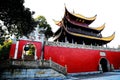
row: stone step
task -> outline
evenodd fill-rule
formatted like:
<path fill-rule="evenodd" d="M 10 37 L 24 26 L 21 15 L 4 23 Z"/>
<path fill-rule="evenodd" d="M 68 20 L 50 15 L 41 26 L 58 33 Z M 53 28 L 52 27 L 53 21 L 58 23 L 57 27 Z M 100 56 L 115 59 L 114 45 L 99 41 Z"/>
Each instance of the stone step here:
<path fill-rule="evenodd" d="M 39 80 L 39 78 L 43 78 L 43 80 L 47 78 L 57 78 L 61 79 L 60 78 L 62 79 L 66 77 L 64 75 L 57 72 L 52 69 L 15 69 L 13 70 L 9 69 L 11 70 L 6 70 L 2 73 L 1 74 L 1 79 L 0 80 L 2 79 L 6 79 L 10 80 L 15 79 L 15 80 L 20 78 L 21 79 L 23 80 L 24 78 L 28 78 L 32 80 L 32 79 L 35 80 Z M 50 79 L 46 79 L 48 80 Z M 55 79 L 57 80 L 59 79 Z"/>

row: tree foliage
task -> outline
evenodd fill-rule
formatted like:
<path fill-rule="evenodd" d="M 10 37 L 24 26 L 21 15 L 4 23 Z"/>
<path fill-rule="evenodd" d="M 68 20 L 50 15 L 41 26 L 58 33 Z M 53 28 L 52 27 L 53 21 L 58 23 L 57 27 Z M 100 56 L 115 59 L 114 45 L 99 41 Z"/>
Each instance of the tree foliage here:
<path fill-rule="evenodd" d="M 31 12 L 29 8 L 25 8 L 23 4 L 24 4 L 24 0 L 0 0 L 0 20 L 4 22 L 4 24 L 7 28 L 7 29 L 9 32 L 9 34 L 15 34 L 21 36 L 25 35 L 26 37 L 27 35 L 28 34 L 33 31 L 35 26 L 36 26 L 36 22 L 35 21 L 32 17 L 32 16 L 34 12 Z"/>
<path fill-rule="evenodd" d="M 41 28 L 45 29 L 45 32 L 44 32 L 47 39 L 53 35 L 53 33 L 50 26 L 47 22 L 46 18 L 43 16 L 39 16 L 35 19 L 39 24 L 39 28 Z"/>
<path fill-rule="evenodd" d="M 11 40 L 7 40 L 5 41 L 1 44 L 0 45 L 0 59 L 8 59 L 9 57 L 10 45 L 11 47 L 12 41 Z"/>

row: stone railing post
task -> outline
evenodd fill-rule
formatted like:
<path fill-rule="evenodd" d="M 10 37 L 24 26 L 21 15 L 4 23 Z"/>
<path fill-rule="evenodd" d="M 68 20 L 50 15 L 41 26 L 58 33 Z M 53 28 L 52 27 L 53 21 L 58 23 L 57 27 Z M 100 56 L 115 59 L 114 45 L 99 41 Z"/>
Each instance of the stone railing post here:
<path fill-rule="evenodd" d="M 99 64 L 99 71 L 102 73 L 103 72 L 101 64 Z"/>
<path fill-rule="evenodd" d="M 114 66 L 115 65 L 111 64 L 111 71 L 114 71 Z"/>
<path fill-rule="evenodd" d="M 67 65 L 65 65 L 65 68 L 66 72 L 65 70 L 67 76 Z"/>
<path fill-rule="evenodd" d="M 52 67 L 52 60 L 50 56 L 49 61 L 49 63 L 50 61 L 49 66 Z"/>

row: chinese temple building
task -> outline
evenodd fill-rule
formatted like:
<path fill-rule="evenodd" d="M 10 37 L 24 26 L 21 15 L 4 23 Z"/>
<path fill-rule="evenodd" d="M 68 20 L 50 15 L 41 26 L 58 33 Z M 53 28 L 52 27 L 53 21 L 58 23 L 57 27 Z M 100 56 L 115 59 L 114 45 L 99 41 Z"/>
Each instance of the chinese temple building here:
<path fill-rule="evenodd" d="M 55 32 L 54 37 L 54 42 L 45 41 L 41 36 L 40 36 L 43 41 L 39 41 L 41 40 L 35 38 L 31 40 L 25 40 L 21 39 L 12 44 L 9 57 L 12 59 L 19 60 L 28 60 L 34 61 L 29 63 L 33 64 L 36 64 L 37 67 L 41 67 L 41 63 L 42 65 L 44 64 L 43 62 L 45 61 L 45 65 L 51 62 L 49 67 L 53 66 L 53 69 L 57 70 L 61 70 L 61 72 L 66 71 L 64 72 L 70 73 L 74 73 L 89 72 L 106 72 L 111 71 L 120 70 L 120 49 L 114 48 L 110 48 L 102 46 L 105 45 L 113 40 L 115 36 L 115 34 L 114 32 L 111 36 L 105 37 L 101 34 L 102 30 L 105 28 L 105 24 L 102 25 L 102 26 L 95 28 L 88 26 L 96 19 L 96 15 L 92 17 L 86 17 L 79 14 L 71 13 L 65 8 L 65 13 L 63 19 L 60 21 L 55 21 L 55 24 L 59 26 L 59 29 Z M 27 66 L 30 64 L 26 62 L 25 64 L 24 62 L 24 66 Z M 43 61 L 42 63 L 35 61 Z M 34 67 L 34 65 L 30 65 L 30 66 Z M 13 65 L 18 65 L 17 63 Z M 51 64 L 52 63 L 54 63 L 54 65 Z"/>
<path fill-rule="evenodd" d="M 105 24 L 104 24 L 101 26 L 96 28 L 92 28 L 88 26 L 96 19 L 96 14 L 94 17 L 90 17 L 88 18 L 83 16 L 79 14 L 71 13 L 65 8 L 65 13 L 63 19 L 60 21 L 55 21 L 56 25 L 60 26 L 60 27 L 56 32 L 54 36 L 56 42 L 57 41 L 64 42 L 75 43 L 89 45 L 97 45 L 95 46 L 99 45 L 100 46 L 108 43 L 112 40 L 114 39 L 115 33 L 112 33 L 114 34 L 108 37 L 103 37 L 101 33 L 101 31 L 105 28 Z"/>

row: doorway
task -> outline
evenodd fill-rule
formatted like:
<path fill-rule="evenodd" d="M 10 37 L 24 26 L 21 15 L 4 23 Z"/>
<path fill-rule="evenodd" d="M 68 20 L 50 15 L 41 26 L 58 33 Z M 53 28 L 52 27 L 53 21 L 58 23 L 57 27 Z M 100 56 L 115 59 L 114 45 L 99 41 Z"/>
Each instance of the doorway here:
<path fill-rule="evenodd" d="M 107 59 L 103 58 L 100 60 L 100 62 L 102 69 L 103 72 L 108 72 L 108 63 Z"/>
<path fill-rule="evenodd" d="M 28 43 L 23 46 L 22 59 L 29 60 L 36 60 L 37 58 L 36 53 L 36 49 L 35 45 L 31 43 Z"/>

